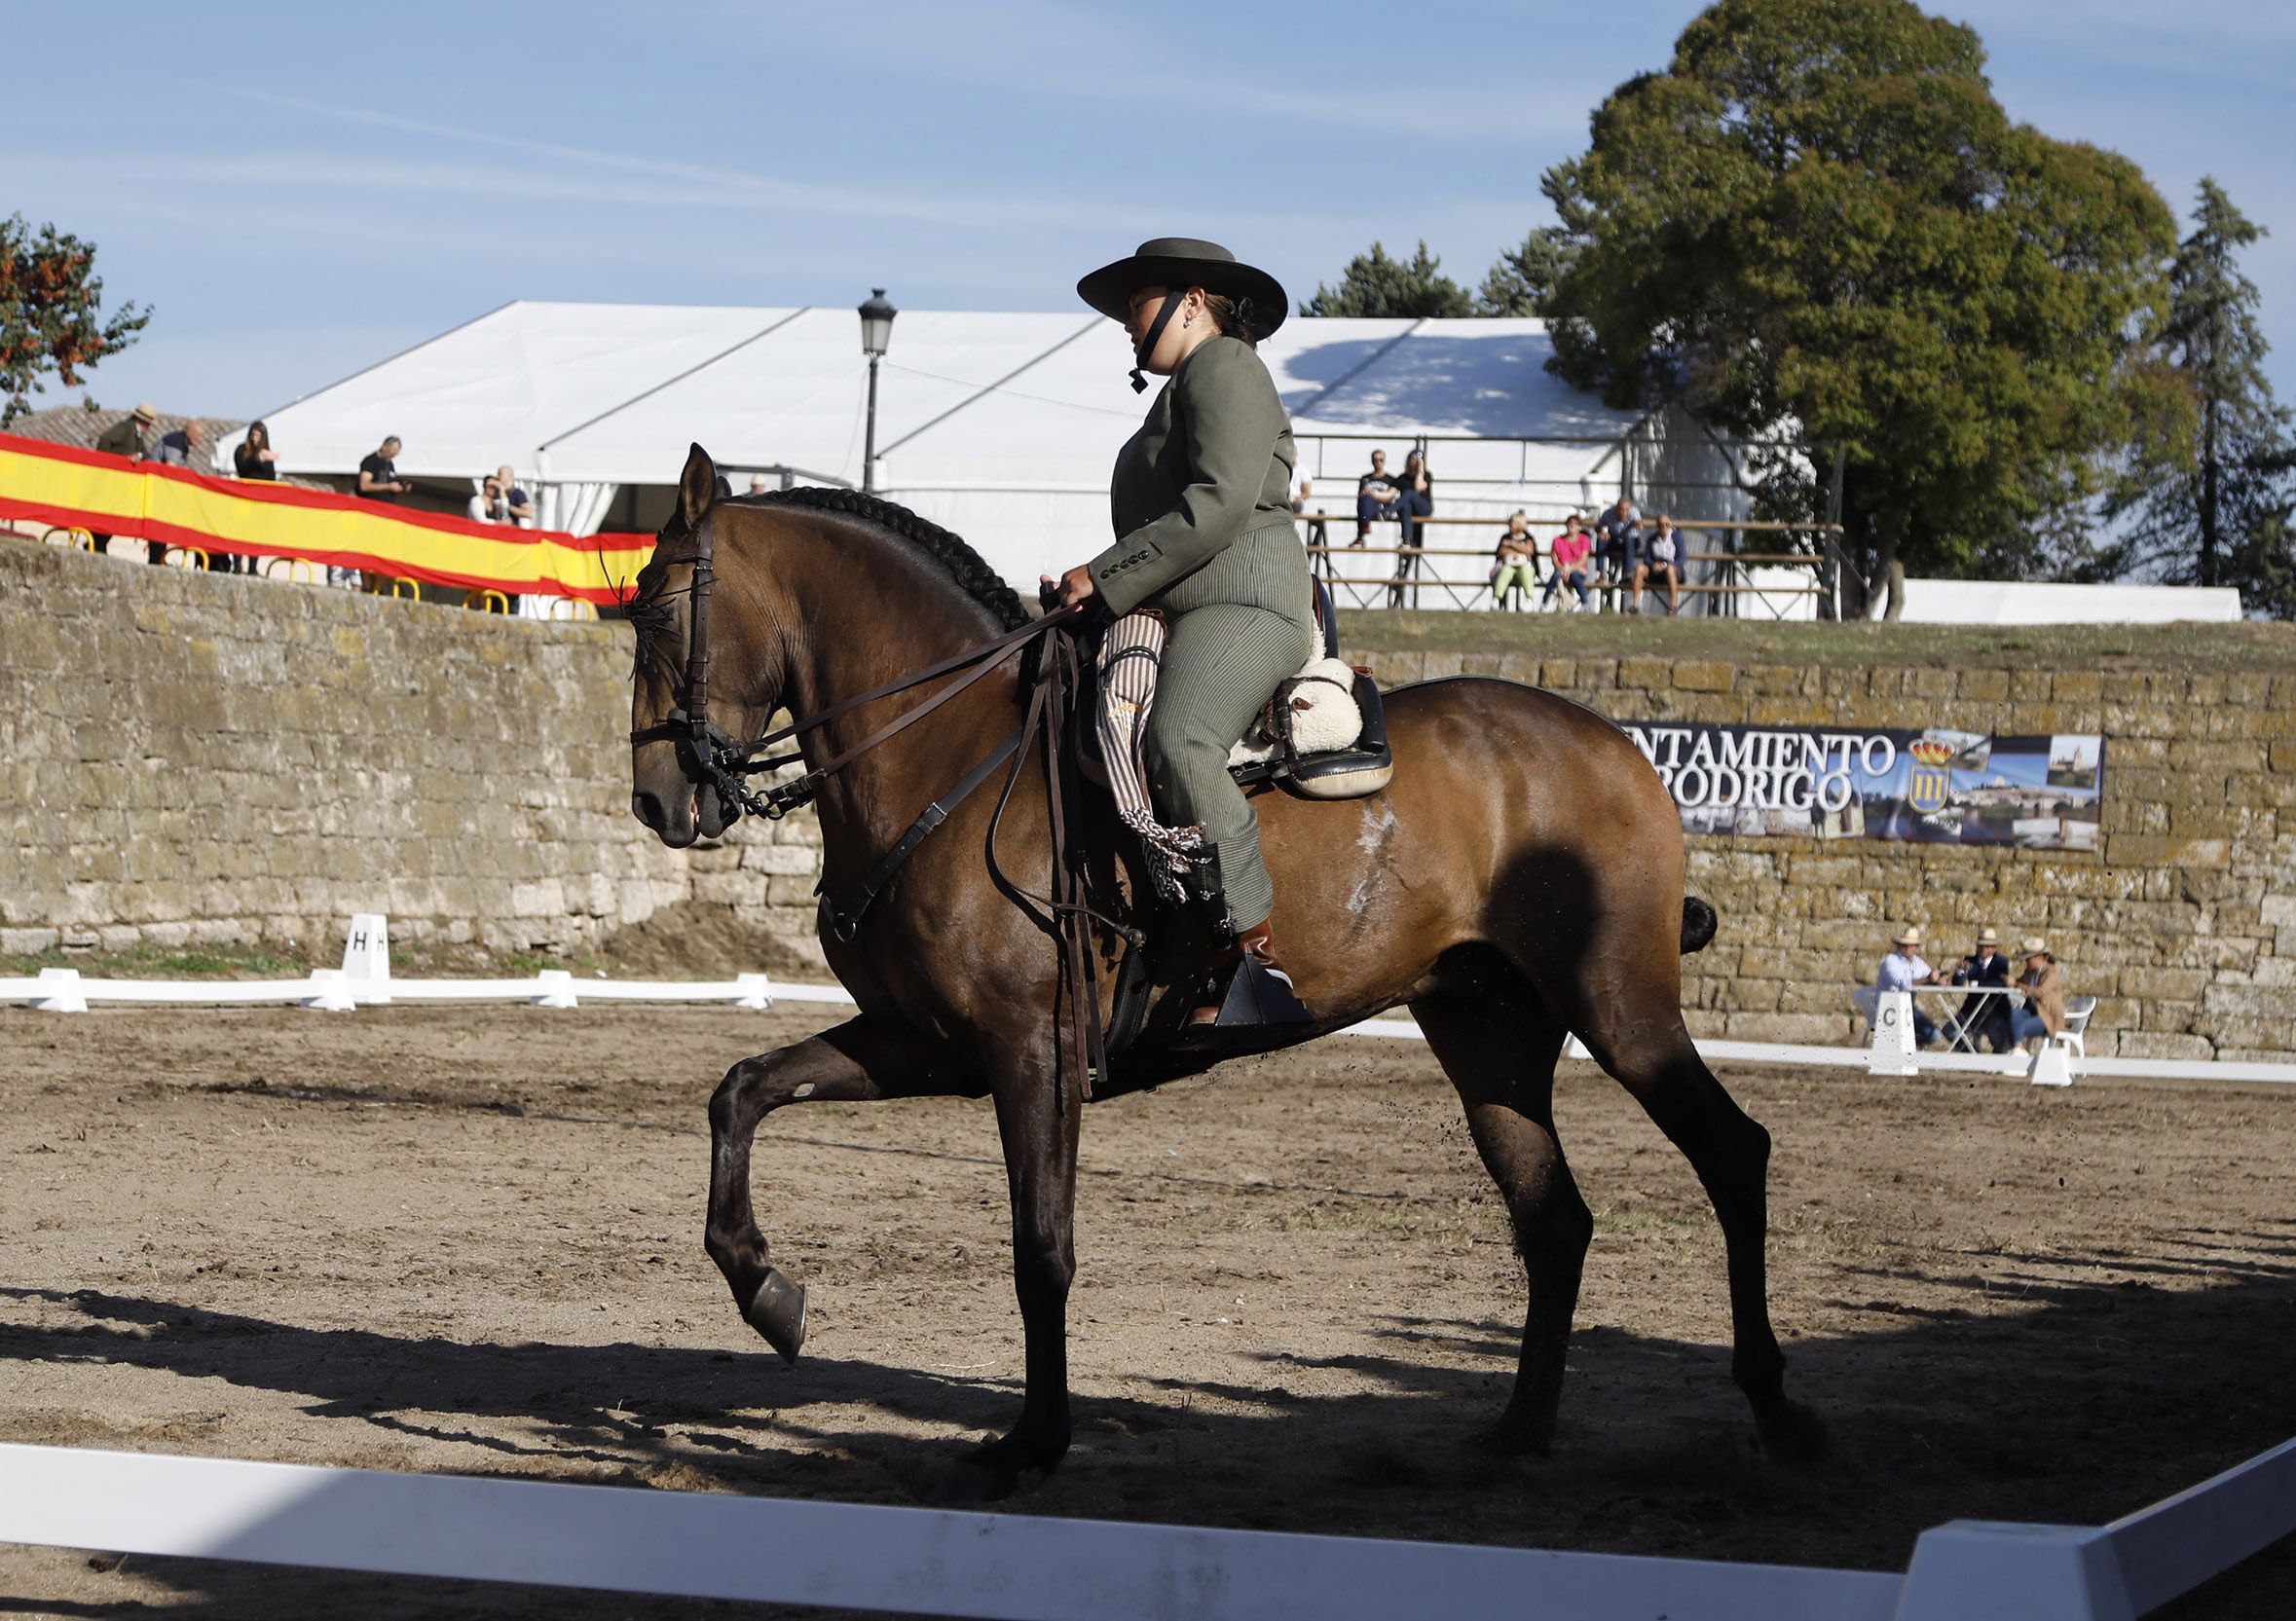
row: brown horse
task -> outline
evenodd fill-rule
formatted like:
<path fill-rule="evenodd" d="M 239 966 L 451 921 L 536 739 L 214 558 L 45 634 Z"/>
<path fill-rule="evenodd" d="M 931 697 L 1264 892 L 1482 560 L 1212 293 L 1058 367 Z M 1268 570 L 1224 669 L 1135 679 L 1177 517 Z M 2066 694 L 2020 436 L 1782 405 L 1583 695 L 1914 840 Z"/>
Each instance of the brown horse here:
<path fill-rule="evenodd" d="M 1291 1030 L 1302 1041 L 1406 1004 L 1461 1097 L 1473 1139 L 1508 1208 L 1530 1284 L 1517 1382 L 1491 1439 L 1506 1451 L 1546 1451 L 1593 1218 L 1566 1164 L 1550 1112 L 1554 1066 L 1571 1031 L 1635 1097 L 1701 1177 L 1725 1235 L 1736 1378 L 1772 1455 L 1806 1455 L 1822 1446 L 1822 1426 L 1787 1395 L 1763 1280 L 1768 1133 L 1739 1109 L 1699 1057 L 1681 1017 L 1679 954 L 1711 935 L 1711 910 L 1685 900 L 1683 839 L 1670 796 L 1632 744 L 1602 717 L 1546 692 L 1498 680 L 1457 679 L 1401 688 L 1387 700 L 1394 783 L 1363 800 L 1313 803 L 1271 792 L 1258 802 L 1281 937 L 1302 997 L 1320 1022 Z M 846 1024 L 732 1067 L 710 1101 L 713 1160 L 705 1243 L 750 1323 L 791 1359 L 804 1337 L 803 1291 L 773 1268 L 751 1205 L 751 1142 L 764 1115 L 789 1103 L 950 1095 L 993 1097 L 1010 1183 L 1017 1294 L 1025 1328 L 1025 1396 L 1016 1427 L 966 1455 L 943 1482 L 942 1497 L 1003 1495 L 1025 1470 L 1050 1471 L 1070 1444 L 1064 1311 L 1071 1278 L 1080 1090 L 1059 1057 L 1057 957 L 1044 935 L 993 886 L 982 860 L 996 794 L 973 793 L 900 869 L 848 940 L 823 929 L 827 959 L 861 1010 Z M 722 830 L 715 793 L 696 791 L 694 755 L 661 734 L 685 691 L 690 555 L 705 527 L 717 572 L 708 645 L 709 717 L 735 737 L 756 738 L 779 708 L 802 717 L 1028 622 L 1020 600 L 963 542 L 898 506 L 848 492 L 803 490 L 730 500 L 698 445 L 631 608 L 640 632 L 633 699 L 635 815 L 673 848 Z M 1010 664 L 824 782 L 818 801 L 827 895 L 851 890 L 922 811 L 1017 726 L 1022 687 Z M 995 835 L 1003 867 L 1040 889 L 1052 866 L 1051 798 L 1040 772 L 1025 773 Z M 819 765 L 918 700 L 910 693 L 867 704 L 808 735 L 807 762 Z"/>

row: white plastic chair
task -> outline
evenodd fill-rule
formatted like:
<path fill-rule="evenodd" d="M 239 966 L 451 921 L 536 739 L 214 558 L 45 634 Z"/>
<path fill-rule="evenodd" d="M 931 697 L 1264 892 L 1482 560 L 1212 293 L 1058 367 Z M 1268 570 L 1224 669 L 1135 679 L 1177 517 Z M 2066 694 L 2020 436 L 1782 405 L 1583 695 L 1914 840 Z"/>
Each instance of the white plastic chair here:
<path fill-rule="evenodd" d="M 2066 1007 L 2065 1027 L 2051 1038 L 2053 1043 L 2085 1061 L 2084 1033 L 2098 1002 L 2094 995 L 2082 995 L 2070 999 Z"/>

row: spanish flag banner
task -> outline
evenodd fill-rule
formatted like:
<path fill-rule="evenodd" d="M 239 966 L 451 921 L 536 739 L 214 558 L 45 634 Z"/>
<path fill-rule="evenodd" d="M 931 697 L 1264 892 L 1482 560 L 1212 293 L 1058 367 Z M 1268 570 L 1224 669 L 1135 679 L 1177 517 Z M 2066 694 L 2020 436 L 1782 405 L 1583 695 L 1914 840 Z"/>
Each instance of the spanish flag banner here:
<path fill-rule="evenodd" d="M 620 601 L 655 544 L 652 535 L 620 534 L 586 536 L 492 525 L 287 485 L 218 478 L 180 468 L 0 433 L 0 517 L 237 555 L 294 558 L 427 583 L 522 595 L 560 595 L 606 607 Z"/>

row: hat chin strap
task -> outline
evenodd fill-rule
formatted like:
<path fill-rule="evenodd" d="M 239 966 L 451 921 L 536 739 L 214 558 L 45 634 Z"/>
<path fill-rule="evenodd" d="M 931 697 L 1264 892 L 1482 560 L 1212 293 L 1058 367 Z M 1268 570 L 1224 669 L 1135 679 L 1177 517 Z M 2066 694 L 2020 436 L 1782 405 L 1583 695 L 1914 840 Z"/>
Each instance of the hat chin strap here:
<path fill-rule="evenodd" d="M 1136 364 L 1130 373 L 1130 385 L 1135 393 L 1145 391 L 1148 386 L 1144 369 L 1173 315 L 1186 300 L 1185 291 L 1177 295 L 1168 294 L 1158 315 L 1147 330 L 1135 351 Z"/>

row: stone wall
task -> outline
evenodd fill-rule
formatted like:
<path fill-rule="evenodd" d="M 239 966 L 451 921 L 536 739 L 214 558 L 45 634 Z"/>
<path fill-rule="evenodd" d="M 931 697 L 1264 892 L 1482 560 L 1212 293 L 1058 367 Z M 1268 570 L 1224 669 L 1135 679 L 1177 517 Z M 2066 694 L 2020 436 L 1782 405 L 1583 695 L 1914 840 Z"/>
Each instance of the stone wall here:
<path fill-rule="evenodd" d="M 2080 853 L 1852 839 L 1691 835 L 1688 880 L 1722 914 L 1717 941 L 1685 965 L 1690 1027 L 1699 1035 L 1833 1044 L 1862 1039 L 1863 1022 L 1848 1007 L 1851 987 L 1870 983 L 1890 939 L 1908 922 L 1923 930 L 1931 962 L 1949 967 L 1979 928 L 2047 936 L 2073 991 L 2101 998 L 2086 1039 L 2091 1054 L 2186 1058 L 2284 1057 L 2296 1047 L 2296 673 L 2184 674 L 2102 669 L 1804 667 L 1649 657 L 1612 659 L 1359 652 L 1388 685 L 1440 675 L 1492 674 L 1540 684 L 1621 721 L 1951 728 L 1999 733 L 2102 733 L 2106 740 L 2100 851 Z"/>
<path fill-rule="evenodd" d="M 541 623 L 241 576 L 200 573 L 0 539 L 0 952 L 24 955 L 54 946 L 267 942 L 331 950 L 354 910 L 387 912 L 400 941 L 471 941 L 497 950 L 578 950 L 672 903 L 700 900 L 732 906 L 738 920 L 810 943 L 818 837 L 809 815 L 741 830 L 722 849 L 668 852 L 628 812 L 629 630 L 621 624 Z"/>
<path fill-rule="evenodd" d="M 819 836 L 809 817 L 740 826 L 722 849 L 667 852 L 627 814 L 627 629 L 618 625 L 542 624 L 236 576 L 214 576 L 0 540 L 0 951 L 242 940 L 332 946 L 352 910 L 385 910 L 401 939 L 473 940 L 495 948 L 574 950 L 676 902 L 713 903 L 811 951 Z M 2283 1055 L 2296 1048 L 2296 673 L 1801 667 L 1662 658 L 1574 659 L 1364 653 L 1388 684 L 1464 671 L 1537 682 L 1621 720 L 1951 727 L 1993 732 L 2103 732 L 2107 741 L 2101 850 L 2096 854 L 1803 838 L 1692 837 L 1690 882 L 1722 915 L 1717 942 L 1687 963 L 1686 997 L 1699 1034 L 1836 1043 L 1862 1034 L 1847 1002 L 1903 923 L 1919 924 L 1944 958 L 1981 926 L 2049 935 L 2074 988 L 2103 998 L 2089 1034 L 2092 1052 L 2178 1057 Z"/>

